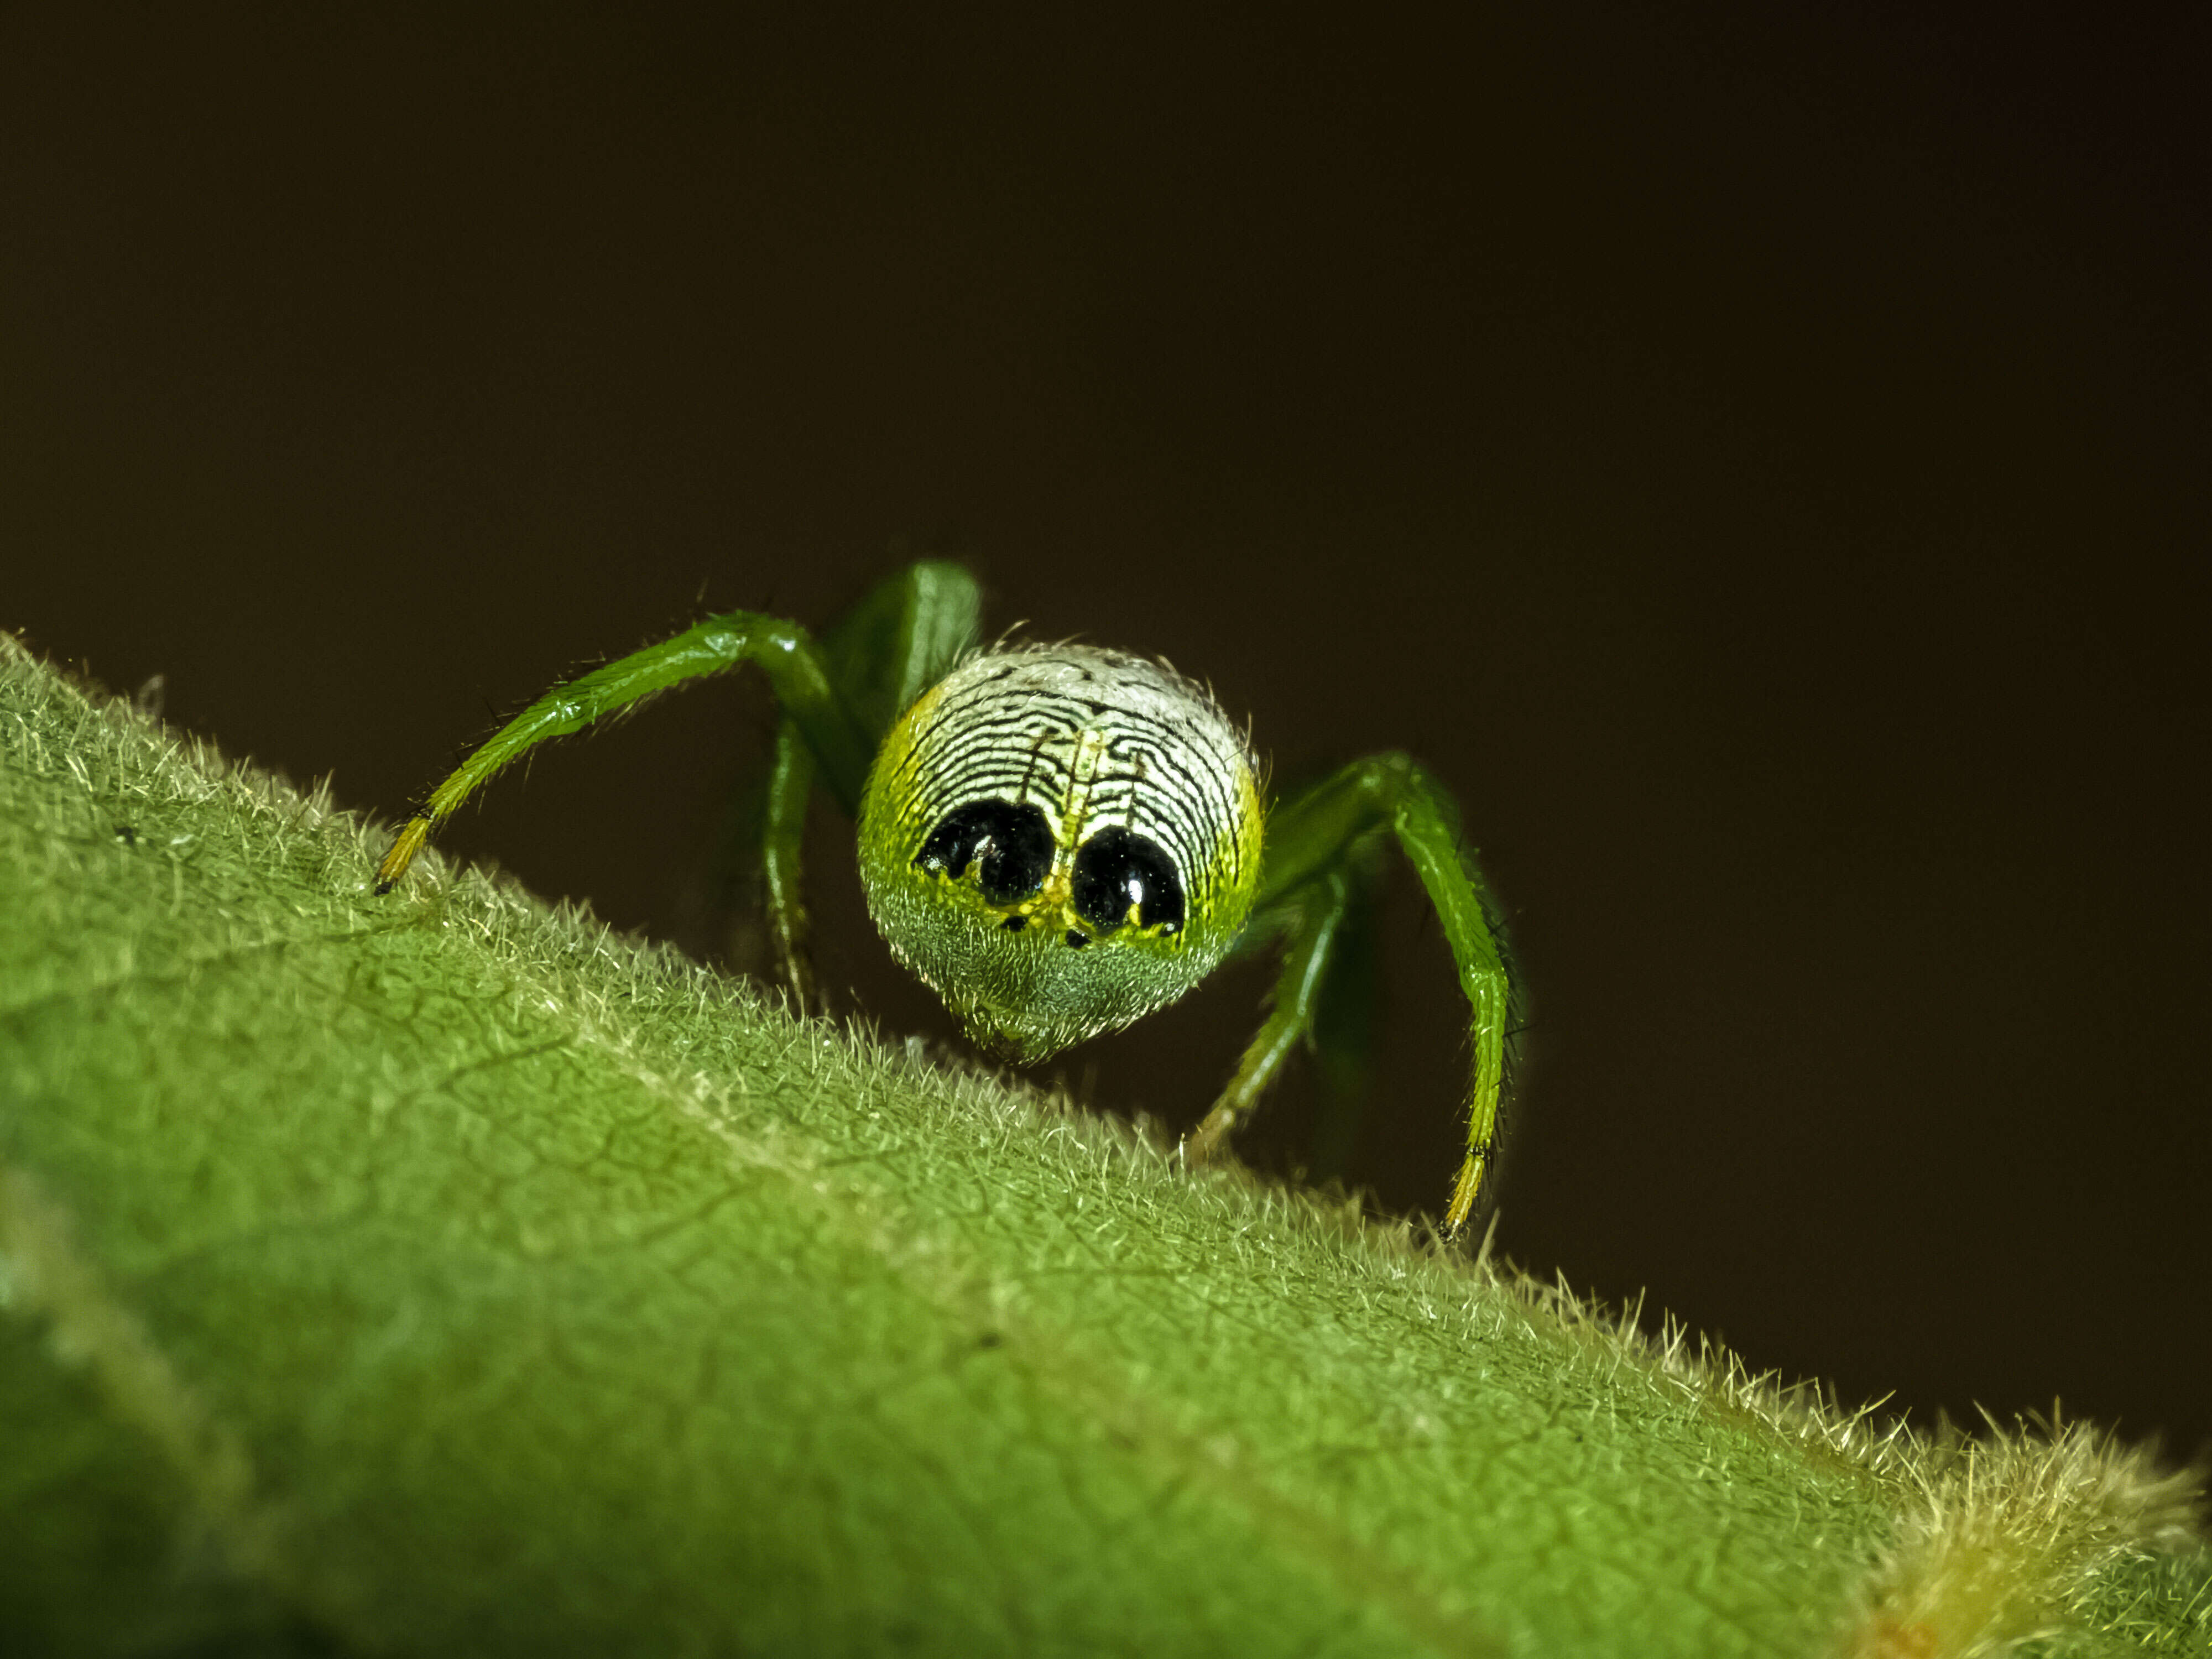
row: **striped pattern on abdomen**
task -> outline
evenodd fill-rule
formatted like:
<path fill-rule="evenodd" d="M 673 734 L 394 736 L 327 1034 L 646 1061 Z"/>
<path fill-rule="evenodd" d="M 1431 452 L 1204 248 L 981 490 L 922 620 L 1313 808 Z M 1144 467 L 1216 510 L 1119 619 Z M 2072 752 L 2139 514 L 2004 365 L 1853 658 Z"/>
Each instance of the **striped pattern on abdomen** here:
<path fill-rule="evenodd" d="M 1238 872 L 1240 816 L 1253 796 L 1252 765 L 1244 741 L 1208 694 L 1161 664 L 1087 646 L 1001 649 L 972 659 L 940 684 L 893 784 L 908 823 L 921 836 L 954 809 L 985 799 L 1034 805 L 1042 812 L 1059 849 L 1056 868 L 1063 874 L 1079 845 L 1104 829 L 1120 826 L 1156 842 L 1171 856 L 1194 900 L 1216 874 L 1233 884 Z"/>

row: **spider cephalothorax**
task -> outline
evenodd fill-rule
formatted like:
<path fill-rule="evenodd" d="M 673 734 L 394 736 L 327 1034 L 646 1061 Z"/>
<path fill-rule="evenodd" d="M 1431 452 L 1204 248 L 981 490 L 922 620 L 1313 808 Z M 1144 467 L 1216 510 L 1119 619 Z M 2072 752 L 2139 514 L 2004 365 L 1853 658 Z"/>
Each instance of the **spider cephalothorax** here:
<path fill-rule="evenodd" d="M 469 756 L 410 817 L 378 869 L 378 891 L 389 891 L 438 823 L 490 775 L 540 741 L 574 732 L 658 690 L 750 661 L 769 678 L 783 712 L 753 828 L 782 980 L 802 1006 L 811 997 L 798 878 L 805 808 L 818 780 L 859 822 L 859 864 L 871 911 L 896 957 L 937 991 L 979 1044 L 1011 1060 L 1031 1062 L 1176 1000 L 1237 947 L 1277 941 L 1283 960 L 1269 1012 L 1212 1112 L 1184 1145 L 1194 1160 L 1218 1154 L 1293 1051 L 1327 1037 L 1319 1017 L 1347 933 L 1370 900 L 1380 845 L 1395 839 L 1434 903 L 1472 1011 L 1467 1154 L 1445 1212 L 1454 1231 L 1471 1214 L 1492 1162 L 1516 989 L 1493 908 L 1449 796 L 1407 757 L 1389 752 L 1352 764 L 1291 799 L 1264 809 L 1248 744 L 1208 694 L 1161 663 L 1085 646 L 1010 647 L 977 653 L 978 592 L 959 567 L 924 562 L 882 584 L 818 641 L 794 623 L 744 611 L 722 614 L 550 690 Z"/>

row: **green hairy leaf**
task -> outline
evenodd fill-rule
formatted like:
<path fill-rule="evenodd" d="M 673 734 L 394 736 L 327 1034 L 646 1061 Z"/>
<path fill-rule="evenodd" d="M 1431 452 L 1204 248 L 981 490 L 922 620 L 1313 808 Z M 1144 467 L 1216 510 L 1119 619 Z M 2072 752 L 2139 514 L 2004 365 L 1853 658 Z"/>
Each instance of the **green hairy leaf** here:
<path fill-rule="evenodd" d="M 368 886 L 378 841 L 352 819 L 75 689 L 0 641 L 0 1648 L 12 1654 L 1668 1654 L 2203 1653 L 2212 1632 L 2212 1577 L 2181 1480 L 2077 1428 L 1938 1443 L 1773 1388 L 1694 1343 L 1646 1341 L 1566 1296 L 1235 1173 L 1188 1174 L 1133 1133 L 1012 1084 L 783 1012 L 750 990 L 479 875 L 444 870 L 380 900 Z"/>

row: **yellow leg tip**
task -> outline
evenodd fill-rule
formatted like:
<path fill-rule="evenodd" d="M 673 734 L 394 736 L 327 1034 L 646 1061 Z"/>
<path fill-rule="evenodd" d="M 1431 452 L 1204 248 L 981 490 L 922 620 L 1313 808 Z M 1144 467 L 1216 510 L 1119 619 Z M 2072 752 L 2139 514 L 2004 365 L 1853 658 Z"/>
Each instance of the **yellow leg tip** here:
<path fill-rule="evenodd" d="M 375 892 L 380 895 L 389 891 L 404 872 L 427 841 L 431 826 L 428 818 L 417 817 L 410 820 L 399 833 L 377 867 Z"/>
<path fill-rule="evenodd" d="M 1229 1135 L 1237 1121 L 1236 1115 L 1218 1105 L 1202 1123 L 1183 1140 L 1182 1149 L 1186 1164 L 1194 1168 L 1228 1161 L 1226 1155 Z"/>
<path fill-rule="evenodd" d="M 1448 1236 L 1455 1235 L 1467 1220 L 1479 1195 L 1486 1164 L 1486 1157 L 1471 1153 L 1464 1162 L 1455 1185 L 1447 1210 L 1444 1231 Z"/>

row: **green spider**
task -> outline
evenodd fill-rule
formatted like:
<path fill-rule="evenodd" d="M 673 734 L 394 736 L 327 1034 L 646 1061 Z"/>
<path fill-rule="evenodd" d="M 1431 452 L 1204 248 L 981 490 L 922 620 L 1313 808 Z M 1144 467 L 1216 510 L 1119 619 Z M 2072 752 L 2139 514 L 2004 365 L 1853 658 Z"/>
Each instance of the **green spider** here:
<path fill-rule="evenodd" d="M 719 615 L 550 690 L 464 760 L 404 825 L 377 869 L 376 892 L 391 890 L 436 827 L 498 770 L 544 740 L 572 733 L 660 690 L 752 662 L 764 672 L 781 707 L 757 830 L 769 930 L 782 979 L 802 1007 L 811 999 L 799 879 L 801 826 L 817 779 L 857 822 L 859 867 L 871 913 L 895 957 L 937 993 L 981 1048 L 1023 1065 L 1128 1024 L 1183 995 L 1234 950 L 1280 942 L 1283 962 L 1267 1017 L 1211 1112 L 1184 1145 L 1191 1162 L 1216 1158 L 1295 1049 L 1315 1040 L 1316 1016 L 1348 927 L 1374 880 L 1381 843 L 1395 835 L 1436 908 L 1472 1011 L 1467 1153 L 1446 1208 L 1446 1230 L 1456 1233 L 1475 1208 L 1494 1157 L 1516 985 L 1494 908 L 1449 796 L 1418 763 L 1397 753 L 1358 761 L 1292 798 L 1265 807 L 1249 744 L 1208 693 L 1159 662 L 1082 645 L 978 647 L 980 605 L 975 580 L 957 565 L 924 561 L 884 581 L 817 641 L 796 623 L 743 611 Z"/>

